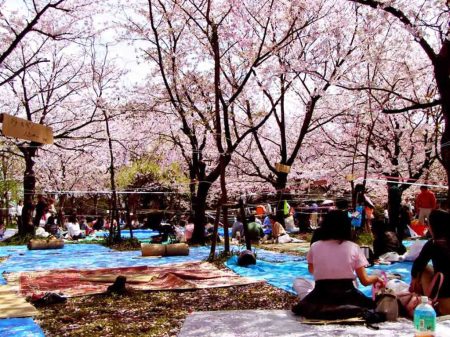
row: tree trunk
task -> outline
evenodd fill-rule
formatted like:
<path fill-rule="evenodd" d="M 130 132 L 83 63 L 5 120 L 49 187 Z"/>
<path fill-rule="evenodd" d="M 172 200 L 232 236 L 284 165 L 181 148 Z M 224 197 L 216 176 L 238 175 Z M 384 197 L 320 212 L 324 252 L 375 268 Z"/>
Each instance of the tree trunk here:
<path fill-rule="evenodd" d="M 283 172 L 278 172 L 277 174 L 276 185 L 275 187 L 277 192 L 277 198 L 278 202 L 276 208 L 276 214 L 277 220 L 283 227 L 285 226 L 284 217 L 284 202 L 283 195 L 287 184 L 287 180 L 288 174 Z"/>
<path fill-rule="evenodd" d="M 450 120 L 450 41 L 446 39 L 434 63 L 434 73 L 442 102 L 441 104 L 442 108 L 442 112 L 445 123 L 441 141 L 441 149 L 442 163 L 447 175 L 447 184 L 448 188 L 447 195 L 447 207 L 450 208 L 450 124 L 449 126 Z"/>
<path fill-rule="evenodd" d="M 441 149 L 442 161 L 447 177 L 447 185 L 448 187 L 446 205 L 447 209 L 450 209 L 450 128 L 449 121 L 450 123 L 449 117 L 446 122 L 445 128 L 441 140 Z M 449 112 L 450 110 L 450 105 L 449 107 Z"/>
<path fill-rule="evenodd" d="M 211 185 L 209 182 L 201 181 L 198 184 L 197 192 L 192 198 L 192 208 L 194 212 L 194 230 L 192 238 L 192 243 L 201 244 L 205 244 L 205 227 L 206 219 L 205 215 L 206 209 L 206 202 L 207 196 Z"/>
<path fill-rule="evenodd" d="M 5 180 L 6 185 L 5 198 L 5 208 L 6 206 L 5 215 L 6 219 L 5 222 L 7 226 L 10 224 L 9 204 L 9 197 L 8 193 L 9 189 L 8 184 L 6 178 Z"/>
<path fill-rule="evenodd" d="M 221 159 L 221 163 L 220 164 L 221 168 L 220 179 L 221 191 L 222 195 L 221 200 L 221 204 L 224 205 L 223 208 L 223 219 L 224 239 L 224 251 L 227 255 L 230 251 L 230 247 L 228 231 L 228 209 L 226 205 L 228 201 L 226 183 L 226 164 L 224 160 L 225 159 Z M 213 240 L 217 240 L 216 236 L 215 238 L 214 236 Z M 223 156 L 220 158 L 224 158 Z"/>
<path fill-rule="evenodd" d="M 389 226 L 391 230 L 397 233 L 399 228 L 400 220 L 400 212 L 401 206 L 402 192 L 397 183 L 388 183 L 388 206 Z"/>
<path fill-rule="evenodd" d="M 126 218 L 126 226 L 130 227 L 129 228 L 130 238 L 133 239 L 133 233 L 131 223 L 130 206 L 130 198 L 128 193 L 126 196 L 125 204 Z"/>
<path fill-rule="evenodd" d="M 444 130 L 441 139 L 441 148 L 442 164 L 446 172 L 447 178 L 447 185 L 448 187 L 446 205 L 449 210 L 450 208 L 450 97 L 447 100 L 449 101 L 447 106 L 445 108 L 443 102 L 443 110 L 445 122 Z M 450 96 L 449 92 L 448 96 Z"/>
<path fill-rule="evenodd" d="M 218 236 L 218 228 L 220 220 L 221 208 L 222 208 L 220 203 L 219 203 L 216 210 L 216 215 L 214 225 L 213 234 L 213 238 L 217 238 Z M 208 259 L 209 261 L 213 261 L 215 259 L 215 255 L 217 240 L 212 240 L 211 245 L 210 254 Z"/>
<path fill-rule="evenodd" d="M 24 205 L 22 211 L 22 221 L 18 229 L 19 236 L 24 236 L 28 234 L 34 235 L 35 229 L 33 225 L 33 218 L 32 214 L 34 209 L 33 198 L 34 200 L 35 188 L 36 180 L 34 172 L 34 157 L 35 151 L 31 151 L 28 149 L 22 148 L 21 150 L 24 155 L 25 163 L 25 168 L 23 184 L 24 192 Z"/>
<path fill-rule="evenodd" d="M 67 199 L 67 195 L 65 194 L 61 194 L 59 200 L 59 210 L 57 211 L 58 223 L 61 226 L 65 225 L 64 224 L 65 213 L 64 210 L 65 203 Z"/>
<path fill-rule="evenodd" d="M 105 118 L 106 127 L 106 131 L 108 139 L 108 143 L 110 158 L 110 164 L 109 168 L 110 176 L 110 180 L 112 192 L 111 203 L 111 209 L 110 230 L 110 234 L 111 242 L 117 242 L 121 240 L 121 236 L 118 216 L 117 203 L 117 197 L 115 181 L 115 174 L 114 157 L 112 140 L 109 125 L 109 118 L 107 114 L 106 110 L 102 110 Z M 115 231 L 114 224 L 114 220 L 116 220 L 117 232 Z"/>

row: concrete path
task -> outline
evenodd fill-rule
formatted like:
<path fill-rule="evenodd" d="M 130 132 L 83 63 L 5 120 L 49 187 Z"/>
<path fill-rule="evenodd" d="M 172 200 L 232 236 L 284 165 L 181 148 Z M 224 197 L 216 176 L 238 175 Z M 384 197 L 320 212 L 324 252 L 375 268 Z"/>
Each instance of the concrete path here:
<path fill-rule="evenodd" d="M 307 325 L 300 322 L 301 319 L 293 315 L 290 311 L 282 310 L 240 310 L 236 311 L 220 311 L 194 312 L 188 316 L 178 336 L 179 337 L 271 337 L 279 336 L 288 337 L 298 337 L 302 336 L 315 337 L 327 337 L 344 336 L 348 337 L 371 336 L 383 336 L 410 337 L 414 335 L 413 323 L 406 319 L 401 319 L 397 322 L 385 322 L 378 325 L 379 330 L 370 329 L 362 325 Z M 436 336 L 445 337 L 450 335 L 450 321 L 446 321 L 438 323 Z"/>

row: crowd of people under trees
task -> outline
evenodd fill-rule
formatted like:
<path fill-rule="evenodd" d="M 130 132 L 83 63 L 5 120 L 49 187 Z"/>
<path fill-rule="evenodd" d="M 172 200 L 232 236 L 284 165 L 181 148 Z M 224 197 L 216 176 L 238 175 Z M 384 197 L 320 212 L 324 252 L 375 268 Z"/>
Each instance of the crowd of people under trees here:
<path fill-rule="evenodd" d="M 247 220 L 248 231 L 251 241 L 256 243 L 267 241 L 283 243 L 294 240 L 288 233 L 301 233 L 310 232 L 318 228 L 323 219 L 324 215 L 333 209 L 347 211 L 355 235 L 364 231 L 373 234 L 375 240 L 374 245 L 376 257 L 384 253 L 378 248 L 380 239 L 393 242 L 397 239 L 401 242 L 407 236 L 415 235 L 414 228 L 421 236 L 427 224 L 430 212 L 438 206 L 434 193 L 425 186 L 421 186 L 415 202 L 409 199 L 402 203 L 401 197 L 397 187 L 393 185 L 388 187 L 388 202 L 382 207 L 376 207 L 365 191 L 363 184 L 357 184 L 354 189 L 352 200 L 338 199 L 334 201 L 328 200 L 318 206 L 318 202 L 313 202 L 308 205 L 304 204 L 297 207 L 291 207 L 287 201 L 280 202 L 276 205 L 278 210 L 273 212 L 270 204 L 256 206 Z M 92 233 L 97 230 L 108 230 L 110 226 L 110 218 L 103 216 L 79 216 L 72 214 L 65 216 L 57 213 L 54 199 L 38 195 L 32 218 L 33 224 L 36 229 L 43 228 L 50 234 L 59 237 L 64 233 L 68 233 L 70 237 L 81 237 Z M 136 229 L 141 228 L 148 228 L 161 231 L 161 225 L 169 222 L 177 227 L 172 227 L 183 232 L 185 241 L 189 241 L 192 236 L 194 225 L 194 217 L 190 214 L 183 214 L 179 211 L 170 222 L 161 216 L 140 218 L 136 216 L 128 217 L 123 213 L 119 214 L 118 221 L 112 220 L 113 226 Z M 239 213 L 232 226 L 231 238 L 239 242 L 244 240 L 244 233 L 242 217 Z M 19 200 L 17 204 L 16 215 L 17 225 L 22 221 L 23 202 Z M 207 221 L 205 228 L 205 235 L 209 237 L 212 233 L 212 221 Z M 0 234 L 4 232 L 4 224 L 1 223 Z"/>
<path fill-rule="evenodd" d="M 408 236 L 424 237 L 429 238 L 414 258 L 411 272 L 412 280 L 409 291 L 434 298 L 433 304 L 439 316 L 450 314 L 450 216 L 447 211 L 440 209 L 434 193 L 424 185 L 420 187 L 420 192 L 412 203 L 410 199 L 402 203 L 399 192 L 394 185 L 388 185 L 388 202 L 381 212 L 365 193 L 362 185 L 357 185 L 353 199 L 354 207 L 346 199 L 339 199 L 331 206 L 321 207 L 313 203 L 306 208 L 297 209 L 286 207 L 287 203 L 283 204 L 283 219 L 268 213 L 261 204 L 249 219 L 247 232 L 253 242 L 272 242 L 283 243 L 292 241 L 288 233 L 299 231 L 312 231 L 311 246 L 307 256 L 308 268 L 315 281 L 300 302 L 293 307 L 293 312 L 304 317 L 316 319 L 332 319 L 366 315 L 369 320 L 384 320 L 375 314 L 376 300 L 369 298 L 357 289 L 356 277 L 362 285 L 382 288 L 386 286 L 386 280 L 378 274 L 368 275 L 365 268 L 381 261 L 385 254 L 395 253 L 399 260 L 405 257 L 407 251 L 402 242 Z M 356 243 L 357 235 L 363 232 L 370 233 L 373 239 L 373 249 L 367 253 Z M 233 225 L 232 238 L 239 241 L 244 233 L 242 219 L 237 218 Z M 432 267 L 427 263 L 432 262 Z"/>
<path fill-rule="evenodd" d="M 411 290 L 436 298 L 435 307 L 438 313 L 442 315 L 450 314 L 450 216 L 447 211 L 440 209 L 434 193 L 425 186 L 421 186 L 414 203 L 409 200 L 403 203 L 395 186 L 389 186 L 387 207 L 381 212 L 366 194 L 362 185 L 356 185 L 353 200 L 354 208 L 347 199 L 338 199 L 331 205 L 321 206 L 310 204 L 307 209 L 290 207 L 287 201 L 278 204 L 279 212 L 272 212 L 270 205 L 259 205 L 243 222 L 242 216 L 237 216 L 231 230 L 232 242 L 236 244 L 243 242 L 247 233 L 251 242 L 256 243 L 266 242 L 283 243 L 299 241 L 288 234 L 306 231 L 312 232 L 311 246 L 307 256 L 308 270 L 314 277 L 315 282 L 311 290 L 293 309 L 294 313 L 310 318 L 327 318 L 360 314 L 362 310 L 370 310 L 375 308 L 375 301 L 362 294 L 355 285 L 356 277 L 362 285 L 385 285 L 386 280 L 377 275 L 368 275 L 365 268 L 387 253 L 394 252 L 400 256 L 406 252 L 401 240 L 409 236 L 426 236 L 428 240 L 416 257 L 411 270 L 412 277 Z M 72 214 L 63 218 L 64 222 L 60 224 L 53 199 L 39 195 L 34 211 L 33 222 L 38 236 L 52 236 L 73 240 L 80 239 L 99 230 L 109 229 L 111 225 L 108 220 L 103 217 L 89 218 Z M 192 236 L 194 224 L 192 216 L 179 216 L 174 227 L 179 241 L 189 241 Z M 368 255 L 355 241 L 361 232 L 370 232 L 373 239 L 373 250 Z M 140 223 L 135 216 L 128 225 L 124 217 L 120 217 L 119 223 L 113 220 L 112 225 L 124 228 L 141 228 L 149 225 L 149 221 Z M 211 235 L 213 224 L 208 224 L 204 235 Z M 17 221 L 21 221 L 20 210 L 23 204 L 19 201 Z M 159 223 L 154 229 L 162 231 L 163 223 Z M 418 227 L 426 230 L 415 233 Z M 432 287 L 439 282 L 439 287 Z M 428 264 L 432 260 L 432 267 Z"/>

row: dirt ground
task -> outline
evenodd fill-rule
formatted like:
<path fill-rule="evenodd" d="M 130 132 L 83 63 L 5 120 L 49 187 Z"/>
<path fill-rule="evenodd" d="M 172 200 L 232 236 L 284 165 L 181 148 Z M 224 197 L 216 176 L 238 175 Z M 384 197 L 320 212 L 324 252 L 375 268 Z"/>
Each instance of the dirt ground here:
<path fill-rule="evenodd" d="M 50 305 L 39 309 L 39 314 L 35 319 L 44 331 L 46 336 L 172 336 L 176 336 L 180 330 L 186 317 L 190 312 L 197 311 L 254 309 L 289 309 L 297 301 L 296 297 L 284 291 L 263 283 L 244 286 L 196 290 L 197 291 L 130 292 L 125 295 L 103 295 L 69 298 L 66 303 Z"/>

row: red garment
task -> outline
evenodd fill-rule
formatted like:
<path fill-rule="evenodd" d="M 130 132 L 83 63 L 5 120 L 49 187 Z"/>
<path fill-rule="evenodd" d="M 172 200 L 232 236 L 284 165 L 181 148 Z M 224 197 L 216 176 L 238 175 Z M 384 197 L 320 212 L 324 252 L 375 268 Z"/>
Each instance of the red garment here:
<path fill-rule="evenodd" d="M 418 194 L 418 195 L 416 199 L 416 208 L 417 212 L 420 208 L 426 208 L 435 209 L 437 205 L 437 203 L 436 198 L 433 192 L 429 190 L 425 190 Z"/>

